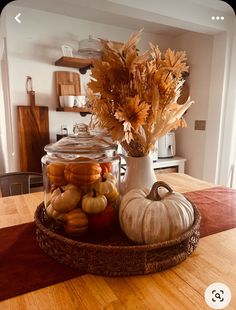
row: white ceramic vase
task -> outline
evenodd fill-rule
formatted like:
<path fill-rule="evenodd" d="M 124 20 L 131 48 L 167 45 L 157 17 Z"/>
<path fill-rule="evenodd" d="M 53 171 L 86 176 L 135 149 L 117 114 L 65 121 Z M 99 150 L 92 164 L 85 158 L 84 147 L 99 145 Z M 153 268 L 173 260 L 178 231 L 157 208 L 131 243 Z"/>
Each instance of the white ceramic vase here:
<path fill-rule="evenodd" d="M 126 156 L 122 154 L 119 155 L 125 160 L 126 164 L 126 170 L 125 174 L 123 178 L 121 178 L 120 185 L 120 189 L 121 195 L 123 195 L 133 188 L 146 188 L 151 189 L 153 183 L 157 181 L 153 167 L 153 163 L 151 155 L 149 155 L 141 157 L 136 157 Z"/>

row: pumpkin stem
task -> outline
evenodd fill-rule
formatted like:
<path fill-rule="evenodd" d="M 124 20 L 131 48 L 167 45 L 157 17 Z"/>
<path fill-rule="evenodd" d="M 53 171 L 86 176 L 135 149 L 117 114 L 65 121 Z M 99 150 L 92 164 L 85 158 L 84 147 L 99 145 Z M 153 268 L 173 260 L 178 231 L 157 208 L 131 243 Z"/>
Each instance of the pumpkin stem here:
<path fill-rule="evenodd" d="M 57 187 L 60 189 L 61 193 L 64 193 L 66 191 L 61 187 Z"/>
<path fill-rule="evenodd" d="M 96 191 L 93 187 L 92 189 L 92 193 L 93 193 L 92 197 L 96 197 L 97 195 L 96 196 Z"/>
<path fill-rule="evenodd" d="M 158 181 L 154 183 L 149 194 L 146 197 L 146 198 L 154 201 L 158 201 L 162 200 L 162 199 L 159 194 L 158 191 L 159 187 L 163 187 L 167 189 L 170 193 L 173 192 L 172 188 L 166 183 L 162 181 Z"/>

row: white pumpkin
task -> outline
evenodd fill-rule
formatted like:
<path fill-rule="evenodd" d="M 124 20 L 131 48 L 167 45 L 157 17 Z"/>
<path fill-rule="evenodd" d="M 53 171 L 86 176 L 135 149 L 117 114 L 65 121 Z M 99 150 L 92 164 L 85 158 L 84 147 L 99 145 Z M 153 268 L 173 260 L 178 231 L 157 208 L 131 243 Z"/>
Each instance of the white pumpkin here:
<path fill-rule="evenodd" d="M 117 199 L 119 195 L 119 193 L 116 186 L 116 179 L 111 173 L 107 172 L 108 173 L 104 173 L 103 176 L 96 181 L 93 186 L 94 186 L 95 190 L 99 193 L 106 196 L 106 197 L 109 201 L 113 201 Z"/>
<path fill-rule="evenodd" d="M 179 236 L 186 231 L 193 225 L 194 219 L 194 210 L 190 201 L 185 198 L 181 193 L 175 192 L 165 183 L 160 181 L 153 184 L 153 186 L 149 194 L 147 189 L 132 189 L 123 196 L 119 208 L 119 217 L 120 225 L 127 237 L 136 243 L 143 244 L 149 244 L 161 242 L 173 239 Z M 168 191 L 160 197 L 158 191 L 159 187 L 165 187 Z"/>

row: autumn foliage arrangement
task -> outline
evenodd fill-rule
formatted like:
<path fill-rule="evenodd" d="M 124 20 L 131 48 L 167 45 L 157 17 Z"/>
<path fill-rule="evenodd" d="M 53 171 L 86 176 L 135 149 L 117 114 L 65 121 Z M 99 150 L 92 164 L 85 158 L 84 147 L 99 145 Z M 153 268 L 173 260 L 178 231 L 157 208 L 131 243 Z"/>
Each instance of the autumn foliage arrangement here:
<path fill-rule="evenodd" d="M 126 43 L 118 47 L 111 41 L 101 40 L 103 51 L 103 56 L 101 60 L 95 60 L 91 75 L 91 80 L 88 85 L 88 97 L 93 113 L 92 123 L 107 130 L 114 140 L 119 142 L 125 150 L 129 156 L 138 157 L 147 155 L 158 139 L 170 131 L 180 126 L 186 127 L 186 123 L 183 117 L 184 112 L 189 108 L 192 103 L 189 97 L 185 104 L 177 104 L 184 81 L 183 74 L 187 72 L 189 68 L 186 63 L 186 52 L 176 52 L 168 49 L 162 54 L 157 45 L 150 44 L 150 50 L 141 54 L 138 52 L 137 45 L 141 38 L 142 30 L 138 32 L 133 34 Z"/>

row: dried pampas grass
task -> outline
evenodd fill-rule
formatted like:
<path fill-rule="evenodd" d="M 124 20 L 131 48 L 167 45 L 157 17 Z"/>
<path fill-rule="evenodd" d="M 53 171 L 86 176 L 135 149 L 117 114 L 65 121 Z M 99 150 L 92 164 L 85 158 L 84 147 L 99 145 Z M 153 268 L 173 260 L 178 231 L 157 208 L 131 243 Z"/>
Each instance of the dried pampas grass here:
<path fill-rule="evenodd" d="M 177 104 L 184 81 L 182 77 L 183 72 L 188 72 L 185 52 L 177 52 L 167 49 L 163 55 L 158 47 L 150 43 L 150 50 L 140 55 L 138 54 L 137 45 L 141 37 L 142 29 L 138 32 L 133 34 L 127 42 L 120 47 L 118 47 L 109 41 L 101 40 L 103 48 L 103 56 L 102 60 L 95 60 L 91 76 L 92 78 L 88 85 L 87 95 L 92 109 L 93 115 L 92 121 L 94 126 L 98 126 L 107 130 L 114 140 L 120 142 L 123 147 L 128 154 L 135 157 L 147 155 L 154 145 L 157 139 L 179 126 L 186 127 L 186 123 L 182 117 L 184 113 L 190 106 L 192 102 L 189 97 L 185 104 L 181 105 Z"/>

